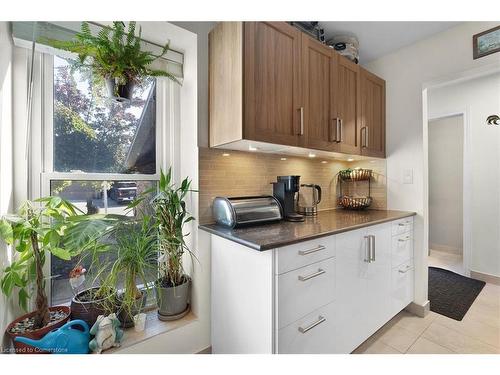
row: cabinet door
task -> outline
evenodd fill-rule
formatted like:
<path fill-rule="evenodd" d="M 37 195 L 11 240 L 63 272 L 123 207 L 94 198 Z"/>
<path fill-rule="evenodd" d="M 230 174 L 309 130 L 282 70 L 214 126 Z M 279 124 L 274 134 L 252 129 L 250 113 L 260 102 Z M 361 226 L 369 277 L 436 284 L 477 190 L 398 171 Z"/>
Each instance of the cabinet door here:
<path fill-rule="evenodd" d="M 358 117 L 360 102 L 360 81 L 359 66 L 342 56 L 335 53 L 337 62 L 335 78 L 336 80 L 336 86 L 334 98 L 335 103 L 336 115 L 340 122 L 340 128 L 341 132 L 340 136 L 339 151 L 344 153 L 359 154 L 359 143 L 358 139 L 359 129 L 359 117 Z"/>
<path fill-rule="evenodd" d="M 366 156 L 385 157 L 385 81 L 373 74 L 361 68 L 361 105 L 360 118 L 361 126 L 360 130 L 361 146 L 361 154 Z"/>
<path fill-rule="evenodd" d="M 367 254 L 366 241 L 364 240 L 365 230 L 355 230 L 336 235 L 336 305 L 337 303 L 335 346 L 338 352 L 343 353 L 349 353 L 362 343 L 368 337 L 364 323 L 367 315 L 371 307 L 366 304 L 366 265 Z"/>
<path fill-rule="evenodd" d="M 300 97 L 301 88 L 300 75 L 300 59 L 301 33 L 295 28 L 283 22 L 245 22 L 244 27 L 244 138 L 246 139 L 278 144 L 295 146 L 300 145 L 302 129 L 301 123 L 302 119 Z"/>
<path fill-rule="evenodd" d="M 335 80 L 335 71 L 336 57 L 332 49 L 312 39 L 304 33 L 302 36 L 302 78 L 305 130 L 305 134 L 307 142 L 306 147 L 328 151 L 337 151 L 336 133 L 337 131 L 334 108 L 333 95 Z"/>
<path fill-rule="evenodd" d="M 373 257 L 370 263 L 364 263 L 365 269 L 364 275 L 366 282 L 366 306 L 369 307 L 364 323 L 367 331 L 370 335 L 377 330 L 392 317 L 391 300 L 391 271 L 392 267 L 391 258 L 392 250 L 391 223 L 384 224 L 368 227 L 366 231 L 366 236 L 372 236 L 372 249 Z"/>

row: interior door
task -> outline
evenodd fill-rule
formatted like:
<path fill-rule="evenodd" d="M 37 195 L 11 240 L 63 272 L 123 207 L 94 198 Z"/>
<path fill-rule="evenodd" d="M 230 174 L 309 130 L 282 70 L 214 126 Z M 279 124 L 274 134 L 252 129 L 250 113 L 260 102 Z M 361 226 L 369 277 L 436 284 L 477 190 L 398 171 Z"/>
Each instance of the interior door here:
<path fill-rule="evenodd" d="M 302 34 L 302 81 L 304 110 L 305 132 L 308 148 L 318 149 L 328 151 L 337 151 L 338 148 L 336 140 L 337 134 L 337 129 L 334 109 L 333 92 L 335 88 L 335 71 L 336 57 L 332 49 L 312 39 L 308 35 Z"/>
<path fill-rule="evenodd" d="M 300 100 L 301 85 L 300 78 L 300 62 L 301 34 L 299 30 L 283 22 L 244 22 L 244 138 L 247 139 L 278 144 L 297 146 L 302 144 L 304 136 L 303 119 L 303 106 Z"/>
<path fill-rule="evenodd" d="M 360 129 L 361 151 L 362 155 L 378 157 L 385 157 L 385 81 L 364 69 L 360 67 L 361 73 L 361 104 L 360 119 L 361 125 Z"/>
<path fill-rule="evenodd" d="M 344 153 L 359 154 L 359 119 L 358 115 L 360 104 L 360 67 L 346 58 L 335 53 L 337 61 L 336 68 L 336 86 L 334 98 L 335 103 L 336 115 L 340 122 L 340 136 L 339 151 Z"/>

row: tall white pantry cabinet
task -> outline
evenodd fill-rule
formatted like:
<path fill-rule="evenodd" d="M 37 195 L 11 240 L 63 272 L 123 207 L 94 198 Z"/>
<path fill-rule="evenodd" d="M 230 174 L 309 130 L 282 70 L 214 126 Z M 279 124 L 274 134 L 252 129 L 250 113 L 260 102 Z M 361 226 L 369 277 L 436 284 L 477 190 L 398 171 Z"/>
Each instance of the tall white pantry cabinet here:
<path fill-rule="evenodd" d="M 212 255 L 212 353 L 349 353 L 414 300 L 413 246 L 413 216 L 302 242 L 266 251 L 258 251 L 216 235 L 211 235 Z"/>

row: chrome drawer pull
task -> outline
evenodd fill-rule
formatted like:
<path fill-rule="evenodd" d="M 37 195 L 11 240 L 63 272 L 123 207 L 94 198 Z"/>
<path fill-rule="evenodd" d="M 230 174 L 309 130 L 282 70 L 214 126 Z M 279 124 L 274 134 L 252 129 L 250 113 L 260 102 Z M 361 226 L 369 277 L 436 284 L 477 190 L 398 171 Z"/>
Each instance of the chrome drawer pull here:
<path fill-rule="evenodd" d="M 305 328 L 301 327 L 298 328 L 299 332 L 303 333 L 303 334 L 307 332 L 313 328 L 326 321 L 326 318 L 319 316 L 317 321 L 306 327 Z"/>
<path fill-rule="evenodd" d="M 405 237 L 407 238 L 402 239 L 398 239 L 399 242 L 405 242 L 410 240 L 412 238 L 409 236 Z"/>
<path fill-rule="evenodd" d="M 318 269 L 318 271 L 309 275 L 305 276 L 298 276 L 298 280 L 302 281 L 306 281 L 310 279 L 314 278 L 323 274 L 327 272 L 326 271 L 322 269 Z"/>
<path fill-rule="evenodd" d="M 366 256 L 363 262 L 370 263 L 372 262 L 372 253 L 371 244 L 372 246 L 371 238 L 368 234 L 367 236 L 364 236 L 365 242 Z"/>
<path fill-rule="evenodd" d="M 408 272 L 411 268 L 411 266 L 407 265 L 405 270 L 403 270 L 399 269 L 398 271 L 403 274 Z"/>
<path fill-rule="evenodd" d="M 324 246 L 320 245 L 315 248 L 310 249 L 306 250 L 302 250 L 298 251 L 298 254 L 301 255 L 301 256 L 310 254 L 319 251 L 324 250 L 327 248 Z"/>
<path fill-rule="evenodd" d="M 402 227 L 406 226 L 408 224 L 406 223 L 399 223 L 398 225 Z"/>

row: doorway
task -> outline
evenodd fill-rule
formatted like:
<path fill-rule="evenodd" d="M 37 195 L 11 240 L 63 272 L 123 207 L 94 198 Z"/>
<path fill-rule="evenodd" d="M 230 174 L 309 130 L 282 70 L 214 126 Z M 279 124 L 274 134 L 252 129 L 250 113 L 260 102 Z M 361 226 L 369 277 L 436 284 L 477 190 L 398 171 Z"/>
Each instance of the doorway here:
<path fill-rule="evenodd" d="M 429 220 L 429 266 L 443 268 L 464 275 L 465 271 L 463 261 L 463 242 L 464 234 L 463 230 L 464 172 L 464 114 L 456 114 L 447 116 L 430 119 L 428 123 L 428 146 Z"/>

